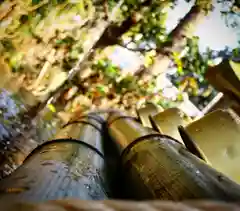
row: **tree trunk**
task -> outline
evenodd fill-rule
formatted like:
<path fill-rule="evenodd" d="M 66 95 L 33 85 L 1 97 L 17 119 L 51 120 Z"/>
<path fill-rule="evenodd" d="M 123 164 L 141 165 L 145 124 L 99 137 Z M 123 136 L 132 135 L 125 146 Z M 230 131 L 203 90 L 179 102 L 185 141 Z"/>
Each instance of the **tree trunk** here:
<path fill-rule="evenodd" d="M 211 1 L 201 1 L 199 4 L 198 1 L 196 3 L 190 10 L 186 15 L 180 22 L 172 31 L 169 35 L 168 38 L 169 38 L 167 42 L 163 43 L 164 44 L 160 47 L 162 48 L 157 49 L 157 54 L 155 62 L 152 67 L 145 71 L 139 71 L 139 72 L 141 76 L 145 81 L 150 75 L 150 77 L 165 72 L 171 62 L 171 56 L 173 52 L 177 52 L 179 53 L 184 49 L 186 45 L 187 39 L 192 37 L 198 25 L 204 18 L 207 14 L 208 9 L 209 11 L 209 6 L 211 3 Z"/>

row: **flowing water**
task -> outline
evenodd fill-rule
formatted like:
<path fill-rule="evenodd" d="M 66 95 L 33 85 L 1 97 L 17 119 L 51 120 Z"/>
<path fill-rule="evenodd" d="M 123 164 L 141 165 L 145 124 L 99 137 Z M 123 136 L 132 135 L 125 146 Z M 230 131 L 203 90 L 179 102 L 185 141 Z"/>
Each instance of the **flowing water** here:
<path fill-rule="evenodd" d="M 26 102 L 22 95 L 21 90 L 15 93 L 11 91 L 1 87 L 0 92 L 0 178 L 2 178 L 10 173 L 19 166 L 30 152 L 38 145 L 53 138 L 56 131 L 59 126 L 59 120 L 55 117 L 54 113 L 47 108 L 44 108 L 41 112 L 36 115 L 37 111 L 37 106 L 29 106 Z M 29 101 L 29 95 L 28 98 Z"/>

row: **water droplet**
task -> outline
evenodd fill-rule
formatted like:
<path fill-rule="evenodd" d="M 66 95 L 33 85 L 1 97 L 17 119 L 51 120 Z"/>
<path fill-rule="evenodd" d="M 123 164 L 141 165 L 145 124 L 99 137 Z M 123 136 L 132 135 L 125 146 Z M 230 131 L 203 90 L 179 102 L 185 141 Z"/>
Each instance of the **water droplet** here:
<path fill-rule="evenodd" d="M 88 189 L 90 189 L 90 185 L 86 184 L 85 187 Z"/>

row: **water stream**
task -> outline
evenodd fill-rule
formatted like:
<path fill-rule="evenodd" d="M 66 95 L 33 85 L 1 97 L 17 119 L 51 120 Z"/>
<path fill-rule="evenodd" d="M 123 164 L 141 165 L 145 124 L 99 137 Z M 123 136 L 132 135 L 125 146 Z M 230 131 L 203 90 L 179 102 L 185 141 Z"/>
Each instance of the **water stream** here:
<path fill-rule="evenodd" d="M 10 173 L 20 165 L 21 165 L 27 155 L 38 145 L 46 141 L 51 140 L 59 127 L 60 121 L 52 111 L 48 108 L 44 108 L 40 113 L 36 114 L 37 110 L 37 106 L 29 105 L 22 95 L 21 90 L 15 93 L 10 90 L 1 87 L 0 92 L 0 178 L 2 178 Z M 28 98 L 29 101 L 29 95 Z"/>

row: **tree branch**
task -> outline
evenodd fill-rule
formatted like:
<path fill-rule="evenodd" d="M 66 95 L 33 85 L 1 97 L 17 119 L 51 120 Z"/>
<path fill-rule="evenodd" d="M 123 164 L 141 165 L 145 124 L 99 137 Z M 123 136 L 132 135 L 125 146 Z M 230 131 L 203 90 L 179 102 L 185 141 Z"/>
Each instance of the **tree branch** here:
<path fill-rule="evenodd" d="M 171 55 L 174 52 L 182 52 L 186 44 L 187 40 L 187 38 L 191 38 L 198 24 L 203 20 L 207 13 L 205 8 L 208 8 L 209 6 L 202 3 L 203 5 L 199 4 L 202 2 L 197 0 L 196 3 L 190 10 L 182 19 L 176 27 L 169 33 L 168 38 L 169 38 L 167 42 L 163 43 L 160 48 L 156 49 L 157 53 L 155 61 L 151 67 L 138 71 L 136 71 L 140 74 L 140 78 L 143 79 L 144 77 L 144 81 L 150 80 L 152 76 L 161 74 L 162 73 L 168 68 L 172 60 Z M 210 6 L 211 1 L 207 2 Z"/>
<path fill-rule="evenodd" d="M 101 37 L 97 43 L 96 42 L 95 48 L 104 48 L 104 47 L 118 44 L 119 40 L 118 39 L 134 25 L 132 19 L 132 18 L 130 15 L 125 21 L 124 20 L 120 26 L 117 26 L 112 24 L 106 29 Z"/>
<path fill-rule="evenodd" d="M 119 40 L 122 35 L 128 31 L 135 25 L 139 22 L 140 18 L 139 20 L 136 20 L 136 16 L 135 18 L 136 13 L 140 12 L 140 11 L 142 8 L 143 7 L 151 5 L 152 1 L 153 0 L 144 0 L 139 6 L 138 4 L 138 8 L 133 12 L 122 22 L 120 26 L 118 26 L 114 24 L 109 25 L 109 26 L 104 32 L 102 36 L 97 43 L 96 42 L 95 48 L 102 48 L 113 45 L 119 44 Z"/>
<path fill-rule="evenodd" d="M 119 9 L 123 2 L 123 0 L 120 0 L 116 7 L 115 7 L 111 13 L 111 15 L 108 20 L 103 23 L 102 22 L 102 27 L 99 28 L 102 29 L 98 31 L 98 36 L 95 36 L 95 40 L 90 44 L 86 50 L 86 52 L 83 56 L 79 57 L 78 61 L 76 63 L 73 68 L 70 69 L 68 73 L 67 79 L 62 82 L 56 89 L 52 90 L 46 95 L 46 99 L 41 103 L 39 103 L 38 110 L 35 112 L 38 112 L 42 110 L 46 105 L 55 101 L 61 96 L 66 86 L 68 86 L 68 83 L 73 80 L 73 79 L 77 74 L 85 65 L 85 64 L 89 59 L 89 58 L 93 56 L 95 51 L 93 50 L 95 49 L 98 42 L 101 38 L 106 30 L 107 29 L 108 29 L 114 19 L 116 15 L 116 10 Z"/>

